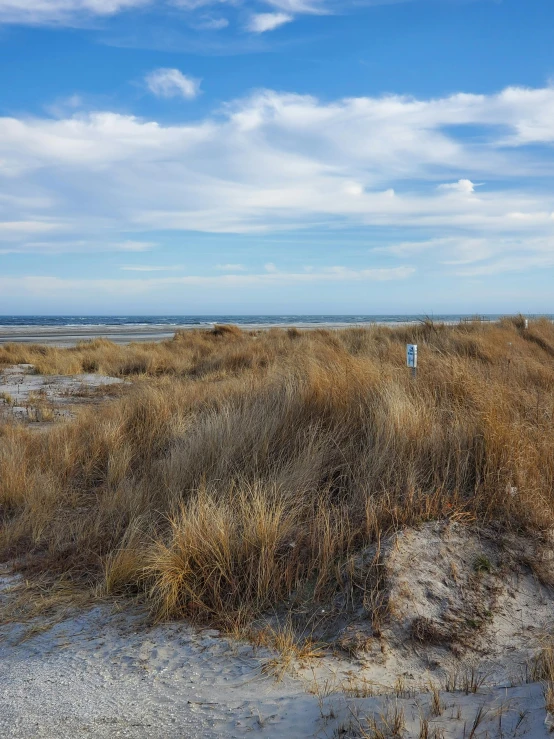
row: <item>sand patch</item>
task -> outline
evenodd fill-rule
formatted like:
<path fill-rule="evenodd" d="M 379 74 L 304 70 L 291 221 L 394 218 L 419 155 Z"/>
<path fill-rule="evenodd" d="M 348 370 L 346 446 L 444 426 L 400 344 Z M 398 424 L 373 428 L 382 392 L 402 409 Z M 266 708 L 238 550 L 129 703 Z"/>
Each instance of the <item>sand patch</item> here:
<path fill-rule="evenodd" d="M 548 737 L 549 733 L 542 686 L 538 683 L 506 687 L 480 685 L 475 693 L 459 690 L 430 692 L 401 689 L 383 694 L 360 694 L 360 674 L 348 682 L 329 657 L 324 667 L 335 682 L 287 676 L 278 683 L 264 673 L 263 666 L 270 653 L 223 637 L 215 631 L 195 629 L 183 623 L 148 627 L 144 613 L 134 607 L 121 611 L 107 604 L 82 612 L 76 612 L 48 630 L 21 641 L 22 624 L 0 626 L 0 735 L 9 739 L 35 737 L 70 739 L 80 735 L 100 739 L 117 736 L 139 739 L 227 738 L 257 736 L 272 739 L 286 736 L 292 739 L 376 736 L 419 737 L 425 725 L 431 736 L 460 738 L 472 736 Z"/>
<path fill-rule="evenodd" d="M 549 584 L 554 579 L 551 559 L 545 553 L 551 550 L 549 546 L 517 537 L 501 537 L 492 530 L 478 530 L 456 523 L 436 522 L 398 532 L 377 546 L 370 547 L 356 557 L 350 574 L 354 587 L 365 587 L 371 595 L 371 602 L 380 601 L 382 612 L 378 624 L 359 612 L 338 636 L 337 643 L 364 663 L 371 662 L 379 682 L 390 686 L 390 676 L 402 674 L 411 686 L 418 680 L 441 679 L 461 664 L 479 664 L 495 683 L 507 685 L 525 678 L 529 661 L 540 647 L 551 639 L 554 620 L 554 594 Z"/>
<path fill-rule="evenodd" d="M 147 614 L 131 602 L 104 603 L 84 611 L 74 610 L 44 632 L 37 628 L 24 639 L 29 623 L 0 624 L 0 735 L 7 738 L 88 736 L 98 739 L 115 736 L 145 739 L 195 737 L 322 737 L 427 737 L 461 739 L 465 737 L 549 737 L 552 717 L 546 711 L 545 694 L 548 687 L 533 670 L 537 655 L 548 642 L 554 602 L 550 586 L 541 583 L 527 562 L 538 551 L 534 544 L 515 539 L 500 541 L 489 531 L 477 531 L 458 524 L 433 523 L 392 536 L 379 549 L 369 548 L 357 559 L 357 578 L 377 563 L 381 569 L 380 586 L 386 597 L 388 611 L 376 635 L 369 619 L 352 622 L 342 631 L 366 634 L 349 656 L 331 649 L 315 660 L 298 663 L 280 682 L 265 668 L 276 657 L 272 651 L 181 623 L 149 626 Z M 17 582 L 8 570 L 0 571 L 0 599 L 7 599 Z"/>
<path fill-rule="evenodd" d="M 123 379 L 95 374 L 84 374 L 68 376 L 35 374 L 33 364 L 19 364 L 0 370 L 0 420 L 16 420 L 26 423 L 43 424 L 53 421 L 73 417 L 76 406 L 100 402 L 109 397 L 110 389 L 123 383 Z"/>

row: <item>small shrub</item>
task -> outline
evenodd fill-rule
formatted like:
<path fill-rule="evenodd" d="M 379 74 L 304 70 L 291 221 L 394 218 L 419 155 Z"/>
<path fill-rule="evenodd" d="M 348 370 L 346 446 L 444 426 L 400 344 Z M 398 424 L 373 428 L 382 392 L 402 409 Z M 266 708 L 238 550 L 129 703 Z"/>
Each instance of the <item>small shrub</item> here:
<path fill-rule="evenodd" d="M 412 640 L 422 644 L 439 644 L 444 642 L 447 636 L 442 628 L 430 619 L 423 616 L 419 616 L 414 618 L 410 627 L 410 636 Z"/>
<path fill-rule="evenodd" d="M 99 368 L 99 363 L 97 359 L 91 358 L 84 358 L 82 362 L 82 366 L 83 372 L 88 373 L 94 373 L 98 372 Z"/>
<path fill-rule="evenodd" d="M 544 682 L 554 684 L 554 648 L 551 646 L 547 646 L 541 650 L 532 660 L 529 666 L 529 680 L 532 682 Z"/>
<path fill-rule="evenodd" d="M 484 555 L 479 555 L 476 559 L 473 566 L 475 572 L 480 573 L 484 572 L 491 573 L 493 569 L 493 566 L 490 560 Z"/>
<path fill-rule="evenodd" d="M 243 331 L 237 326 L 233 324 L 215 324 L 211 332 L 213 336 L 227 338 L 239 338 L 243 336 Z"/>

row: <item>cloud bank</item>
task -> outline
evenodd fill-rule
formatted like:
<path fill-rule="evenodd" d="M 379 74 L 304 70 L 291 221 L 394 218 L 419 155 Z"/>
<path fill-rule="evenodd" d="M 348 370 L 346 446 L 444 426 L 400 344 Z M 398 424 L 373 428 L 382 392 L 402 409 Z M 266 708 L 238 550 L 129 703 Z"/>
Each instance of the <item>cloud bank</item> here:
<path fill-rule="evenodd" d="M 551 194 L 554 171 L 554 88 L 538 89 L 510 88 L 493 95 L 458 94 L 430 100 L 399 96 L 350 98 L 324 102 L 309 96 L 263 91 L 231 103 L 207 118 L 190 123 L 168 125 L 108 111 L 77 114 L 59 118 L 0 118 L 0 190 L 11 195 L 0 201 L 0 249 L 29 250 L 29 243 L 68 242 L 84 228 L 104 239 L 115 232 L 196 231 L 211 233 L 265 233 L 314 228 L 339 228 L 407 230 L 425 235 L 393 245 L 387 255 L 394 258 L 417 250 L 437 233 L 451 240 L 442 244 L 445 268 L 469 273 L 471 263 L 492 270 L 487 258 L 504 270 L 527 259 L 530 265 L 550 263 L 554 233 L 554 201 Z M 480 138 L 465 134 L 479 125 Z M 479 239 L 500 245 L 491 251 Z M 507 253 L 511 261 L 501 264 Z"/>

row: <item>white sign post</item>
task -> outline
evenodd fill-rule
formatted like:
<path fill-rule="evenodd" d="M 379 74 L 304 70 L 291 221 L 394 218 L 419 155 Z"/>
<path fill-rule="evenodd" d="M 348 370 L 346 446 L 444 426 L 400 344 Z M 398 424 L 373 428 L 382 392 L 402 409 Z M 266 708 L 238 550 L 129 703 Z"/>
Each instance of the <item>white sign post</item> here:
<path fill-rule="evenodd" d="M 417 375 L 417 345 L 413 344 L 408 344 L 406 348 L 407 367 L 411 368 L 411 373 L 413 378 L 415 379 Z"/>

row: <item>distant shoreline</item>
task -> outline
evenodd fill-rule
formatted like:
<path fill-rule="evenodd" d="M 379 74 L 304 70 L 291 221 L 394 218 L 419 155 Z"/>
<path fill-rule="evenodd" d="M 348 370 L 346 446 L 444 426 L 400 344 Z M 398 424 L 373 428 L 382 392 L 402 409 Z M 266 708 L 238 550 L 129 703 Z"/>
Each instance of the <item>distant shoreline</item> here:
<path fill-rule="evenodd" d="M 159 317 L 160 323 L 155 323 L 156 317 L 145 317 L 146 321 L 128 322 L 110 323 L 115 317 L 106 317 L 106 323 L 101 322 L 101 317 L 88 318 L 99 322 L 76 324 L 68 317 L 66 322 L 53 324 L 52 320 L 61 321 L 62 317 L 54 318 L 29 317 L 29 323 L 24 323 L 22 317 L 16 321 L 14 317 L 0 316 L 0 343 L 34 343 L 65 347 L 73 346 L 82 341 L 105 338 L 118 344 L 167 340 L 172 338 L 177 330 L 209 329 L 216 323 L 235 323 L 243 330 L 263 330 L 293 327 L 307 330 L 321 328 L 338 329 L 358 326 L 385 325 L 392 326 L 416 324 L 424 320 L 424 316 L 412 315 L 384 316 L 323 316 L 252 316 L 250 321 L 248 316 L 220 316 L 195 317 L 194 321 L 187 322 L 188 316 L 183 323 L 170 322 L 164 317 Z M 455 324 L 462 320 L 472 319 L 467 315 L 443 315 L 429 317 L 438 323 Z M 501 315 L 491 314 L 480 318 L 486 321 L 500 320 Z"/>
<path fill-rule="evenodd" d="M 60 326 L 47 326 L 43 327 L 34 325 L 10 326 L 0 326 L 0 344 L 10 342 L 47 344 L 61 347 L 72 346 L 81 341 L 91 340 L 97 338 L 105 338 L 118 344 L 167 340 L 172 338 L 176 331 L 182 330 L 209 329 L 208 325 L 197 325 L 185 324 L 178 325 L 131 326 L 127 325 L 116 326 L 96 325 L 74 327 Z M 293 326 L 300 329 L 333 328 L 345 328 L 355 326 L 370 326 L 372 323 L 347 323 L 331 322 L 313 323 L 292 322 L 288 324 L 277 323 L 273 324 L 263 323 L 241 324 L 240 328 L 246 330 L 267 330 L 273 328 L 287 328 Z M 391 324 L 387 322 L 381 323 L 390 325 L 401 325 L 408 322 L 398 322 Z"/>

